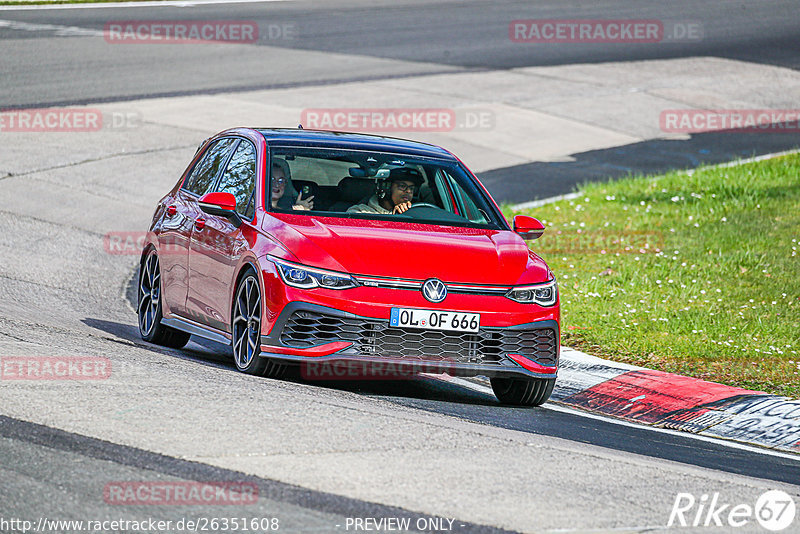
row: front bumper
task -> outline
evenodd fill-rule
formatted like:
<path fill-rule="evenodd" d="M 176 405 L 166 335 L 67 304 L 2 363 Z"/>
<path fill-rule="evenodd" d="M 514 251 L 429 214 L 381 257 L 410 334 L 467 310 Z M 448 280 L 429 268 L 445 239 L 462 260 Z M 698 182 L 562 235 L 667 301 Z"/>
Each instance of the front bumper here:
<path fill-rule="evenodd" d="M 545 378 L 556 378 L 560 350 L 558 321 L 544 320 L 503 327 L 483 327 L 476 333 L 466 333 L 390 327 L 388 319 L 376 319 L 316 304 L 294 301 L 287 304 L 276 319 L 269 335 L 261 335 L 261 352 L 265 357 L 303 364 L 304 375 L 326 377 L 336 368 L 335 377 L 341 377 L 342 369 L 349 375 L 363 373 L 365 377 L 383 377 L 394 372 L 400 377 L 418 373 L 444 373 L 455 376 L 523 376 Z"/>

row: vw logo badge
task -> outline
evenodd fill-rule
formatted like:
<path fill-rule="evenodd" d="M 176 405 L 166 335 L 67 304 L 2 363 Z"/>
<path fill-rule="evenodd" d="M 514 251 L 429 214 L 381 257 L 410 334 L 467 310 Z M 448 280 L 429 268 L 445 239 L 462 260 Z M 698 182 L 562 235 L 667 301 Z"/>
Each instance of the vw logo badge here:
<path fill-rule="evenodd" d="M 438 303 L 444 300 L 447 295 L 447 290 L 445 284 L 440 280 L 436 278 L 431 278 L 422 283 L 422 292 L 424 297 L 429 301 L 434 303 Z"/>

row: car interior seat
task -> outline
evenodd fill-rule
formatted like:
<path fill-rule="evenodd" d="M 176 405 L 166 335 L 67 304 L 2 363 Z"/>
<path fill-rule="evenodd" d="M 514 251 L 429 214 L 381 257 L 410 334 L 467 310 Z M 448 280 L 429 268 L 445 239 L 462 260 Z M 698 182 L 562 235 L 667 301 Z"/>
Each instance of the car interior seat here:
<path fill-rule="evenodd" d="M 376 188 L 376 181 L 371 178 L 348 177 L 343 178 L 339 183 L 337 187 L 338 191 L 338 200 L 331 205 L 329 209 L 331 211 L 343 212 L 352 206 L 357 204 L 366 203 L 375 192 Z"/>

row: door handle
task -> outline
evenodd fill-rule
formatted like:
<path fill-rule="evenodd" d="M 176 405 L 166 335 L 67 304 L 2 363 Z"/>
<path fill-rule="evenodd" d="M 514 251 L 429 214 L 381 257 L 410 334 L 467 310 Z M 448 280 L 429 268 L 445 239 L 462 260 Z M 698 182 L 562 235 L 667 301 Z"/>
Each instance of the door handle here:
<path fill-rule="evenodd" d="M 202 230 L 206 224 L 206 220 L 204 218 L 200 218 L 196 220 L 194 225 L 197 230 Z"/>
<path fill-rule="evenodd" d="M 175 205 L 171 205 L 166 208 L 166 213 L 168 217 L 173 217 L 177 213 L 177 209 Z"/>

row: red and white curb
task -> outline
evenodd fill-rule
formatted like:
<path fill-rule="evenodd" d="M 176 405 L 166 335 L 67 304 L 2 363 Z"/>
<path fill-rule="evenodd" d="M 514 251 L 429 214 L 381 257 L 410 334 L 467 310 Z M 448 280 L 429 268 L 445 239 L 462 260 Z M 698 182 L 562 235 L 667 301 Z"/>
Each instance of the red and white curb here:
<path fill-rule="evenodd" d="M 605 360 L 562 346 L 557 382 L 549 402 L 575 408 L 579 410 L 672 431 L 683 431 L 707 438 L 719 438 L 785 452 L 800 453 L 800 400 L 758 392 L 649 369 Z M 451 378 L 447 381 L 480 388 L 489 392 L 485 379 L 469 380 Z"/>
<path fill-rule="evenodd" d="M 562 351 L 558 381 L 550 400 L 580 409 L 664 428 L 686 431 L 701 435 L 731 440 L 789 452 L 800 453 L 800 400 L 763 393 L 653 370 L 610 362 L 564 347 Z"/>

